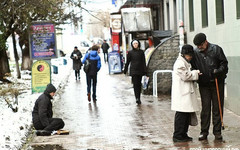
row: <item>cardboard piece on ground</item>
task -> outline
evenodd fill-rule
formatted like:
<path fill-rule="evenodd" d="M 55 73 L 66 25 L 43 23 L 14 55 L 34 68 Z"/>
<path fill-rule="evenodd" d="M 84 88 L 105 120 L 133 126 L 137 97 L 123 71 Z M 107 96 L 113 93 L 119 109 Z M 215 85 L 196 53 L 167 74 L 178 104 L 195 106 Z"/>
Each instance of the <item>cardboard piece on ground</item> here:
<path fill-rule="evenodd" d="M 58 130 L 57 133 L 59 135 L 68 135 L 69 133 L 69 131 L 67 130 Z"/>

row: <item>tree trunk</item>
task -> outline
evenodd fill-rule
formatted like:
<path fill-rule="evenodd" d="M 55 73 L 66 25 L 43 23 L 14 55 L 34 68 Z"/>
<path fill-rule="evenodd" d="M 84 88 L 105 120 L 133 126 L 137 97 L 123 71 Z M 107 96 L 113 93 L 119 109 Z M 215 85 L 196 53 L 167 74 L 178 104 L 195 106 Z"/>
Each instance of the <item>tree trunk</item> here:
<path fill-rule="evenodd" d="M 32 62 L 30 58 L 29 47 L 29 45 L 27 41 L 24 46 L 25 46 L 22 50 L 22 61 L 21 70 L 29 70 L 30 71 L 31 70 Z"/>
<path fill-rule="evenodd" d="M 19 66 L 19 62 L 17 61 L 19 61 L 19 57 L 17 52 L 16 43 L 15 34 L 16 33 L 12 32 L 13 47 L 14 51 L 14 55 L 16 64 L 17 78 L 20 79 L 21 77 Z"/>
<path fill-rule="evenodd" d="M 7 55 L 5 50 L 0 50 L 0 80 L 3 81 L 4 77 L 7 73 L 10 73 L 9 64 Z"/>

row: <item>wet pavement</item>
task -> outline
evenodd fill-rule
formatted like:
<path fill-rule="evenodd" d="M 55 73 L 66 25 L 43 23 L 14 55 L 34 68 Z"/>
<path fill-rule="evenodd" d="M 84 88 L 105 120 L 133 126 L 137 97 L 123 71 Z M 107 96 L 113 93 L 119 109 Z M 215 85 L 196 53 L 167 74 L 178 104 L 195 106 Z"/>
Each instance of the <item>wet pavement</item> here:
<path fill-rule="evenodd" d="M 240 133 L 240 117 L 225 109 L 224 112 L 224 117 L 225 129 L 223 132 L 223 141 L 214 141 L 214 137 L 212 134 L 212 127 L 210 130 L 210 134 L 207 141 L 198 141 L 198 137 L 200 130 L 200 125 L 189 128 L 189 136 L 193 137 L 193 142 L 176 143 L 172 143 L 173 124 L 175 112 L 170 110 L 170 96 L 163 95 L 156 98 L 152 96 L 142 95 L 142 105 L 136 106 L 133 90 L 131 83 L 131 78 L 122 74 L 109 75 L 107 64 L 102 64 L 103 66 L 98 75 L 97 92 L 97 103 L 89 103 L 87 100 L 85 73 L 81 70 L 81 77 L 80 81 L 75 81 L 74 72 L 70 75 L 69 80 L 62 95 L 60 101 L 55 102 L 54 107 L 56 116 L 64 119 L 65 125 L 64 129 L 70 130 L 70 135 L 56 135 L 43 137 L 39 136 L 35 136 L 29 145 L 31 145 L 32 149 L 39 150 L 54 149 L 59 150 L 63 149 L 70 150 L 88 149 L 101 150 L 161 150 L 168 149 L 172 150 L 179 149 L 187 149 L 198 150 L 206 148 L 214 148 L 232 150 L 236 150 L 240 149 Z"/>

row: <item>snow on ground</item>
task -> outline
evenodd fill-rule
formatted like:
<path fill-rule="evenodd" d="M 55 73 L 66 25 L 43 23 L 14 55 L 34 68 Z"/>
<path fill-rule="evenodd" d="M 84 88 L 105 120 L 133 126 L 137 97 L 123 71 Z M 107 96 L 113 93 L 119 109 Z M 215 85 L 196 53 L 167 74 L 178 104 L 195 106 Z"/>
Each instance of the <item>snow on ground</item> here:
<path fill-rule="evenodd" d="M 18 112 L 13 112 L 11 108 L 9 108 L 6 102 L 2 96 L 0 96 L 0 128 L 1 126 L 0 135 L 0 150 L 4 150 L 8 149 L 15 150 L 19 149 L 24 144 L 27 139 L 27 135 L 31 132 L 32 126 L 32 116 L 31 114 L 35 101 L 41 93 L 36 93 L 32 94 L 31 85 L 31 76 L 28 71 L 21 71 L 22 79 L 16 79 L 15 68 L 11 68 L 13 77 L 9 77 L 8 79 L 18 84 L 14 84 L 13 88 L 21 89 L 20 92 L 21 93 L 18 97 Z M 51 64 L 58 66 L 58 74 L 53 74 L 53 67 L 51 76 L 53 85 L 57 88 L 57 91 L 53 102 L 59 100 L 60 95 L 59 95 L 66 84 L 68 78 L 72 70 L 72 63 L 70 57 L 62 58 L 52 59 Z M 0 90 L 8 87 L 8 84 L 0 84 Z M 63 59 L 67 59 L 67 65 L 64 66 Z M 9 96 L 9 99 L 14 99 L 14 97 Z M 11 64 L 15 64 L 12 61 Z"/>

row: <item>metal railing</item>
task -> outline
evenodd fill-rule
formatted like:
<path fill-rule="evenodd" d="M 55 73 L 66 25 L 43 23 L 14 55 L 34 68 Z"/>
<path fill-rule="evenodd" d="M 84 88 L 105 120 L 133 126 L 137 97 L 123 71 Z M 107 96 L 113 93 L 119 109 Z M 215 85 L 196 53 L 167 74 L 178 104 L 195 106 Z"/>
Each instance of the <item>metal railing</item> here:
<path fill-rule="evenodd" d="M 153 96 L 156 97 L 157 97 L 158 92 L 157 91 L 157 77 L 158 73 L 163 73 L 161 74 L 166 73 L 172 73 L 172 70 L 157 70 L 153 72 Z"/>

